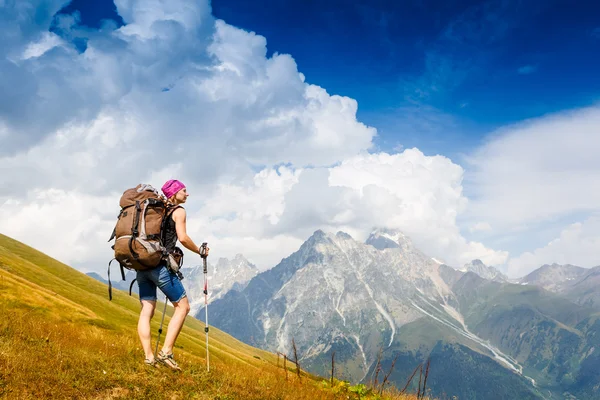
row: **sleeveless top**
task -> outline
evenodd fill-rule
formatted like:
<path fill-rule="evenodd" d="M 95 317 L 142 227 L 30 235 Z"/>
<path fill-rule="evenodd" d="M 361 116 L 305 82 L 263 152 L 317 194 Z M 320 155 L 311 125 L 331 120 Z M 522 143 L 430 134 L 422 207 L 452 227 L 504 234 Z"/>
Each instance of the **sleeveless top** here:
<path fill-rule="evenodd" d="M 163 237 L 163 243 L 168 253 L 172 253 L 176 246 L 178 239 L 176 229 L 176 224 L 172 217 L 173 213 L 177 207 L 175 209 L 169 210 L 165 222 Z"/>

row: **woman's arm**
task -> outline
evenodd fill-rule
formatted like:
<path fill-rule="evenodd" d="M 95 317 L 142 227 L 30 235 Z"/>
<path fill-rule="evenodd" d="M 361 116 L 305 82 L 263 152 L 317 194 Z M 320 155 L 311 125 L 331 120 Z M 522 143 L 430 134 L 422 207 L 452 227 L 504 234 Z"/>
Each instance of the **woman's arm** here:
<path fill-rule="evenodd" d="M 180 207 L 173 212 L 172 217 L 175 222 L 176 226 L 176 231 L 178 239 L 184 247 L 200 255 L 199 248 L 194 242 L 188 235 L 186 229 L 186 213 L 185 209 Z"/>

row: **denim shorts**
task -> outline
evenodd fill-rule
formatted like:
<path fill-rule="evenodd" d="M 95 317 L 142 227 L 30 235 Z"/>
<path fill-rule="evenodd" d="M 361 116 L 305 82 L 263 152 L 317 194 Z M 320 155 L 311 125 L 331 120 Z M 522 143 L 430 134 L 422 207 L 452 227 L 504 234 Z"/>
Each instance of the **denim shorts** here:
<path fill-rule="evenodd" d="M 187 295 L 185 289 L 177 275 L 169 270 L 163 263 L 158 267 L 150 270 L 138 271 L 136 276 L 139 289 L 139 296 L 140 300 L 157 301 L 157 287 L 163 292 L 172 303 L 177 302 L 184 298 Z"/>

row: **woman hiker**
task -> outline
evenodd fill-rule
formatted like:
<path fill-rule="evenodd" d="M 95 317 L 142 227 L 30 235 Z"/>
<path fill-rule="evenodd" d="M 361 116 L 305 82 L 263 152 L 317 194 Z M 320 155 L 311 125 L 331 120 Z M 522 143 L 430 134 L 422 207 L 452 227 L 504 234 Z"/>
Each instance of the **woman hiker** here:
<path fill-rule="evenodd" d="M 153 367 L 157 361 L 174 370 L 181 370 L 173 356 L 173 346 L 181 330 L 190 307 L 186 292 L 177 274 L 170 270 L 164 261 L 156 269 L 141 271 L 137 271 L 137 280 L 139 287 L 139 296 L 142 307 L 138 323 L 138 332 L 146 358 L 145 363 Z M 169 180 L 162 186 L 162 190 L 168 201 L 170 207 L 176 207 L 170 214 L 165 223 L 163 235 L 164 245 L 169 253 L 173 251 L 178 239 L 184 247 L 200 255 L 200 249 L 186 233 L 186 211 L 181 205 L 185 203 L 189 195 L 184 184 L 177 180 Z M 157 355 L 153 354 L 151 343 L 151 330 L 150 323 L 156 307 L 157 293 L 157 287 L 165 294 L 174 307 L 174 313 L 168 325 L 164 345 Z M 206 257 L 210 249 L 206 248 Z"/>

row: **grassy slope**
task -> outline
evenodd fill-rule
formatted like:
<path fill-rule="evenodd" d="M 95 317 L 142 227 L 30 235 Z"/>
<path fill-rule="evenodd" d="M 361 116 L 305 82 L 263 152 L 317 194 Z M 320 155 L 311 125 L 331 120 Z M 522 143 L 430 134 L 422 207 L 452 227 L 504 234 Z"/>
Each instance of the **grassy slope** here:
<path fill-rule="evenodd" d="M 151 369 L 143 364 L 143 353 L 137 337 L 136 328 L 139 305 L 138 299 L 120 291 L 113 291 L 113 301 L 109 302 L 105 285 L 29 247 L 0 234 L 0 396 L 11 398 L 51 398 L 146 399 L 181 398 L 212 399 L 346 399 L 349 392 L 337 393 L 330 389 L 322 389 L 319 377 L 304 376 L 298 381 L 290 371 L 288 380 L 275 355 L 249 346 L 214 328 L 210 329 L 210 350 L 211 372 L 206 372 L 204 323 L 189 317 L 176 343 L 175 354 L 184 371 L 176 374 L 163 367 Z M 152 327 L 154 346 L 163 305 L 159 303 Z M 165 330 L 173 310 L 169 305 L 165 322 Z M 390 394 L 389 399 L 412 398 Z"/>

